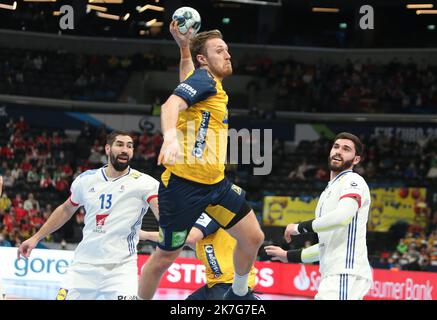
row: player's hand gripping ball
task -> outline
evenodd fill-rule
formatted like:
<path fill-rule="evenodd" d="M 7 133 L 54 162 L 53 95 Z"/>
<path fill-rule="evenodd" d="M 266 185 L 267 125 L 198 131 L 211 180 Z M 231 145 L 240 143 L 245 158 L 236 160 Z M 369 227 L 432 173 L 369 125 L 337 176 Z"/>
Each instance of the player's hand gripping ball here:
<path fill-rule="evenodd" d="M 181 7 L 176 10 L 172 15 L 172 19 L 178 21 L 178 28 L 181 34 L 187 33 L 190 28 L 193 28 L 193 35 L 195 35 L 199 30 L 201 26 L 201 19 L 200 15 L 196 9 L 189 7 Z"/>

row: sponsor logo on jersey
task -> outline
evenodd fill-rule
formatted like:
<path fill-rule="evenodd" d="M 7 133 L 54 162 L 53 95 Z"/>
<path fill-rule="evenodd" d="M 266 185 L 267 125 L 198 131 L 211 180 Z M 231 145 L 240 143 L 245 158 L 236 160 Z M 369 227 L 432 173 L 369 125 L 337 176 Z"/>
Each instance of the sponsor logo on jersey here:
<path fill-rule="evenodd" d="M 94 187 L 93 187 L 87 191 L 90 193 L 94 193 L 95 191 Z"/>
<path fill-rule="evenodd" d="M 105 223 L 106 218 L 110 215 L 108 214 L 97 214 L 96 217 L 96 228 L 92 231 L 100 233 L 105 233 L 106 231 L 102 229 Z"/>
<path fill-rule="evenodd" d="M 135 179 L 138 179 L 141 175 L 141 173 L 135 172 L 134 172 L 129 175 L 129 176 Z"/>
<path fill-rule="evenodd" d="M 67 294 L 68 294 L 68 290 L 64 288 L 60 288 L 58 291 L 56 298 L 56 300 L 66 300 Z"/>
<path fill-rule="evenodd" d="M 173 248 L 182 246 L 185 242 L 185 240 L 187 236 L 187 230 L 182 230 L 184 231 L 178 231 L 172 232 L 172 236 L 171 245 Z"/>
<path fill-rule="evenodd" d="M 202 111 L 202 118 L 196 139 L 194 147 L 192 153 L 193 156 L 200 159 L 203 156 L 204 150 L 206 146 L 206 136 L 209 123 L 210 119 L 210 112 L 206 111 Z"/>
<path fill-rule="evenodd" d="M 242 189 L 238 186 L 234 184 L 232 184 L 231 189 L 235 191 L 237 194 L 241 195 L 242 191 Z"/>
<path fill-rule="evenodd" d="M 122 184 L 119 190 L 120 194 L 121 193 L 125 191 L 125 186 L 123 185 Z"/>
<path fill-rule="evenodd" d="M 225 124 L 228 124 L 228 109 L 226 105 L 226 112 L 224 118 L 222 122 Z"/>
<path fill-rule="evenodd" d="M 159 229 L 159 243 L 163 244 L 164 242 L 164 238 L 165 240 L 164 235 L 164 231 L 160 226 Z"/>
<path fill-rule="evenodd" d="M 120 295 L 116 297 L 118 298 L 116 299 L 121 300 L 138 300 L 138 297 L 135 295 Z"/>
<path fill-rule="evenodd" d="M 197 90 L 196 90 L 191 86 L 185 83 L 182 83 L 177 86 L 176 90 L 180 90 L 186 93 L 192 97 L 193 97 L 197 94 Z"/>
<path fill-rule="evenodd" d="M 210 244 L 204 246 L 204 249 L 208 263 L 213 273 L 215 278 L 219 278 L 222 274 L 221 270 L 216 257 L 213 246 Z"/>

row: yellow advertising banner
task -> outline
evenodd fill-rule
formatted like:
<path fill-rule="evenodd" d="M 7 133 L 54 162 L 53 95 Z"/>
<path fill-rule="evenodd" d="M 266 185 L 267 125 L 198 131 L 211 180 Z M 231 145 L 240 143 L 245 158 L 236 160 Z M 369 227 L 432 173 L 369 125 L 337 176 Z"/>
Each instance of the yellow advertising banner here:
<path fill-rule="evenodd" d="M 426 188 L 390 188 L 384 189 L 380 188 L 371 190 L 372 201 L 368 225 L 368 231 L 388 231 L 391 225 L 401 220 L 411 224 L 412 222 L 423 226 L 426 221 L 425 217 L 427 210 L 429 210 L 425 201 L 426 197 Z"/>
<path fill-rule="evenodd" d="M 371 190 L 372 203 L 369 215 L 368 228 L 369 231 L 388 231 L 391 225 L 401 220 L 411 223 L 416 223 L 423 226 L 428 208 L 425 201 L 426 197 L 426 188 L 378 188 Z M 308 197 L 268 196 L 264 198 L 263 217 L 263 222 L 265 226 L 285 226 L 288 224 L 313 219 L 318 200 L 318 198 Z"/>
<path fill-rule="evenodd" d="M 318 198 L 304 198 L 281 196 L 268 196 L 264 198 L 263 219 L 264 226 L 285 226 L 288 224 L 313 219 L 315 214 L 314 214 L 317 204 Z"/>

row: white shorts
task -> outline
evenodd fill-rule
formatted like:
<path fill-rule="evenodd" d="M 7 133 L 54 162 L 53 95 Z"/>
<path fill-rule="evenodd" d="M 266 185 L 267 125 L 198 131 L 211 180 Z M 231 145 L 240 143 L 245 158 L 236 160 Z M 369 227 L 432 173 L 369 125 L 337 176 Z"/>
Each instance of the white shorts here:
<path fill-rule="evenodd" d="M 367 293 L 370 289 L 372 284 L 371 280 L 359 276 L 348 274 L 339 274 L 337 275 L 333 275 L 322 278 L 318 288 L 318 292 L 315 297 L 315 299 L 320 300 L 362 300 Z"/>
<path fill-rule="evenodd" d="M 0 279 L 0 300 L 2 300 L 6 297 L 5 296 L 3 292 L 3 287 L 1 277 Z"/>
<path fill-rule="evenodd" d="M 83 263 L 72 263 L 68 270 L 65 283 L 58 293 L 56 300 L 63 300 L 130 300 L 137 299 L 138 287 L 138 269 L 136 259 L 120 264 L 108 264 L 98 265 Z"/>

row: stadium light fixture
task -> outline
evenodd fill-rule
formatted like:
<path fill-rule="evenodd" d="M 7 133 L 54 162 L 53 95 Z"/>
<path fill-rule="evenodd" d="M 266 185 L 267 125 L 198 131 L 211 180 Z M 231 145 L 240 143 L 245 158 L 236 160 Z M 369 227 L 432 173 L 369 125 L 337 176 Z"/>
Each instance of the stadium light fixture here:
<path fill-rule="evenodd" d="M 57 2 L 57 0 L 22 0 L 25 2 Z"/>
<path fill-rule="evenodd" d="M 87 13 L 91 11 L 91 10 L 103 12 L 107 12 L 108 8 L 100 6 L 94 5 L 92 5 L 88 4 L 87 7 Z"/>
<path fill-rule="evenodd" d="M 97 16 L 101 18 L 109 19 L 114 20 L 120 20 L 120 17 L 116 15 L 104 13 L 102 12 L 97 12 Z"/>
<path fill-rule="evenodd" d="M 433 4 L 408 4 L 406 5 L 407 9 L 429 9 L 433 8 Z"/>
<path fill-rule="evenodd" d="M 96 3 L 105 4 L 103 3 L 110 4 L 121 4 L 125 1 L 123 0 L 90 0 L 87 2 L 92 3 Z"/>
<path fill-rule="evenodd" d="M 125 21 L 129 19 L 130 15 L 130 13 L 127 13 L 123 16 L 122 20 Z"/>
<path fill-rule="evenodd" d="M 17 6 L 17 1 L 14 1 L 13 5 L 11 5 L 0 3 L 0 8 L 10 10 L 16 10 Z"/>
<path fill-rule="evenodd" d="M 157 22 L 157 19 L 153 19 L 146 22 L 146 27 L 150 27 L 151 26 Z"/>
<path fill-rule="evenodd" d="M 418 15 L 427 14 L 437 14 L 437 10 L 416 10 L 416 14 Z"/>
<path fill-rule="evenodd" d="M 136 10 L 140 13 L 144 12 L 146 10 L 150 10 L 157 11 L 161 12 L 164 11 L 164 8 L 160 6 L 152 5 L 148 4 L 144 6 L 143 7 L 139 6 L 136 7 Z"/>
<path fill-rule="evenodd" d="M 339 8 L 335 8 L 321 7 L 313 7 L 312 10 L 312 12 L 316 12 L 329 13 L 337 13 L 341 10 Z"/>

